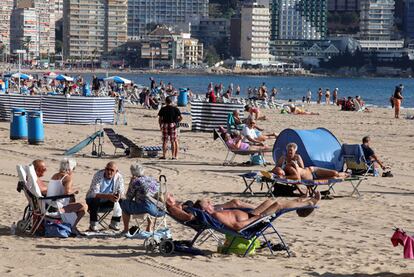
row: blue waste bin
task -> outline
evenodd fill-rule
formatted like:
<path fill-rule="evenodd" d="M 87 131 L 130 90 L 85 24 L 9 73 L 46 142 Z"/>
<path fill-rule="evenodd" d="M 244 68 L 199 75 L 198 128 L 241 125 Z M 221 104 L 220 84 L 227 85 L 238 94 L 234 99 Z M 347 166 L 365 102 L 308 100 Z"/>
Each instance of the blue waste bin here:
<path fill-rule="evenodd" d="M 40 144 L 44 142 L 44 133 L 43 120 L 43 116 L 42 111 L 35 111 L 33 112 L 29 112 L 28 115 L 28 140 L 29 144 Z"/>
<path fill-rule="evenodd" d="M 82 91 L 83 89 L 83 96 L 92 96 L 90 88 L 89 83 L 85 83 L 83 86 Z"/>
<path fill-rule="evenodd" d="M 181 107 L 187 106 L 188 102 L 188 92 L 186 88 L 180 88 L 179 90 L 179 94 L 177 104 L 179 106 L 183 106 Z"/>
<path fill-rule="evenodd" d="M 12 108 L 10 119 L 10 139 L 26 139 L 28 135 L 27 118 L 27 114 L 25 110 L 26 109 L 18 108 Z"/>

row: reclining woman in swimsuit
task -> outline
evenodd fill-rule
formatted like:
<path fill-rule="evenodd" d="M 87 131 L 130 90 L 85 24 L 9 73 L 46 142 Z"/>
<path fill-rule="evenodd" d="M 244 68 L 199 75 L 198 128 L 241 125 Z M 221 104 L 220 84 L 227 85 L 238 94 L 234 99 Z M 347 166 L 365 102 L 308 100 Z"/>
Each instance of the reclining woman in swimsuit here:
<path fill-rule="evenodd" d="M 304 168 L 304 164 L 302 159 L 300 155 L 296 153 L 298 148 L 297 144 L 295 143 L 288 143 L 286 146 L 286 155 L 281 156 L 278 161 L 275 168 L 278 167 L 284 169 L 288 163 L 290 163 L 293 161 L 297 162 L 297 163 L 300 167 Z"/>
<path fill-rule="evenodd" d="M 289 143 L 286 147 L 287 152 L 285 156 L 280 157 L 276 166 L 271 172 L 274 173 L 280 177 L 283 177 L 287 179 L 298 180 L 309 180 L 322 179 L 341 178 L 345 178 L 349 176 L 349 174 L 319 167 L 311 166 L 306 168 L 300 155 L 296 153 L 298 146 L 294 143 Z"/>
<path fill-rule="evenodd" d="M 239 132 L 235 132 L 234 138 L 233 139 L 229 133 L 222 133 L 221 135 L 226 144 L 231 150 L 236 151 L 258 151 L 270 149 L 269 148 L 268 146 L 253 146 L 249 144 L 242 141 L 243 138 Z"/>

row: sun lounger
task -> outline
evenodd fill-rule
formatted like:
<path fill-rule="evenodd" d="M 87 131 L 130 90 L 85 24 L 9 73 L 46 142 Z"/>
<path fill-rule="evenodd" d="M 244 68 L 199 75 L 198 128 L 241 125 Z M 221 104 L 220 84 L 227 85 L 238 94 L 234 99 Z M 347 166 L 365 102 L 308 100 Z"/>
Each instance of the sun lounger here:
<path fill-rule="evenodd" d="M 347 178 L 341 179 L 328 179 L 306 180 L 295 180 L 279 178 L 273 174 L 269 172 L 265 171 L 259 172 L 249 172 L 244 174 L 238 175 L 243 178 L 245 186 L 243 193 L 249 192 L 253 195 L 254 193 L 252 187 L 256 182 L 260 185 L 262 190 L 265 183 L 267 189 L 266 196 L 274 196 L 274 192 L 278 185 L 287 185 L 295 187 L 299 185 L 303 185 L 307 187 L 312 195 L 315 193 L 317 188 L 321 186 L 327 186 L 329 192 L 335 192 L 334 187 L 337 184 L 343 182 L 350 182 L 353 188 L 353 192 L 349 195 L 352 196 L 356 193 L 360 196 L 360 194 L 358 190 L 358 186 L 362 178 L 356 176 L 352 176 Z"/>
<path fill-rule="evenodd" d="M 266 196 L 272 196 L 272 180 L 271 180 L 267 178 L 262 178 L 262 176 L 259 177 L 261 178 L 257 178 L 258 174 L 257 172 L 250 172 L 242 174 L 238 175 L 244 180 L 245 187 L 244 191 L 241 193 L 250 193 L 251 195 L 255 195 L 254 194 L 252 187 L 257 182 L 260 186 L 260 191 L 264 190 L 263 189 L 263 188 L 267 189 L 266 194 Z M 266 187 L 263 186 L 266 185 Z"/>
<path fill-rule="evenodd" d="M 162 150 L 162 146 L 139 146 L 132 141 L 126 137 L 118 134 L 118 136 L 121 142 L 125 144 L 128 148 L 127 150 L 130 154 L 133 153 L 137 152 L 138 157 L 139 156 L 143 156 L 145 151 L 147 155 L 149 157 L 154 157 L 158 156 L 158 152 Z"/>
<path fill-rule="evenodd" d="M 248 255 L 250 249 L 254 244 L 257 239 L 263 239 L 265 244 L 273 256 L 274 253 L 268 236 L 270 236 L 275 234 L 284 246 L 284 249 L 290 258 L 291 253 L 287 245 L 280 234 L 272 223 L 275 220 L 286 213 L 303 209 L 318 208 L 317 206 L 306 206 L 306 207 L 286 209 L 281 210 L 274 214 L 264 217 L 253 222 L 239 231 L 232 230 L 224 226 L 224 224 L 220 222 L 207 213 L 195 208 L 187 208 L 196 218 L 193 223 L 197 222 L 200 226 L 199 230 L 195 236 L 195 238 L 199 237 L 204 231 L 212 229 L 220 233 L 233 236 L 233 240 L 228 247 L 224 249 L 224 253 L 228 252 L 229 248 L 233 243 L 236 238 L 243 238 L 248 240 L 252 240 L 252 242 L 244 254 L 244 256 Z"/>
<path fill-rule="evenodd" d="M 125 149 L 125 147 L 121 140 L 119 138 L 117 133 L 111 128 L 105 128 L 103 129 L 105 133 L 108 137 L 111 142 L 114 146 L 115 147 L 114 154 L 115 155 L 117 149 Z"/>

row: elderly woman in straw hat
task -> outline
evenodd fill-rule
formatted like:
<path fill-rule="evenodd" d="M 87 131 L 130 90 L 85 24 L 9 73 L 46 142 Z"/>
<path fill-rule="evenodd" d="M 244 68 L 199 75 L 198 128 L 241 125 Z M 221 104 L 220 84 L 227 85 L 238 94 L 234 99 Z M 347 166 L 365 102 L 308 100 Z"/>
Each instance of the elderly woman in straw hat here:
<path fill-rule="evenodd" d="M 145 175 L 145 170 L 143 166 L 137 163 L 130 166 L 131 175 L 132 175 L 127 192 L 125 198 L 121 200 L 120 204 L 122 209 L 122 215 L 124 226 L 123 232 L 127 233 L 129 229 L 129 223 L 131 214 L 148 214 L 155 217 L 159 217 L 164 215 L 164 211 L 159 210 L 157 207 L 150 199 L 155 197 L 159 191 L 159 184 L 155 178 Z M 148 221 L 147 231 L 149 231 L 151 227 L 151 220 Z"/>

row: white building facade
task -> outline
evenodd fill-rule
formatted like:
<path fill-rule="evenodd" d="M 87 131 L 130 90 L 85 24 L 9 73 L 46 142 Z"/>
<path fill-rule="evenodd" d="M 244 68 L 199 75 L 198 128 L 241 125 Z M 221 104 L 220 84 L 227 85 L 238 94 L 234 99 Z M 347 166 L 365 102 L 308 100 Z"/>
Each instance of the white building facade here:
<path fill-rule="evenodd" d="M 361 0 L 360 7 L 360 35 L 361 39 L 368 40 L 390 40 L 393 30 L 394 16 L 394 12 L 395 0 Z"/>
<path fill-rule="evenodd" d="M 10 19 L 13 6 L 13 0 L 2 0 L 2 2 L 0 6 L 0 42 L 3 48 L 4 53 L 5 53 L 9 54 L 10 48 Z"/>
<path fill-rule="evenodd" d="M 55 53 L 55 28 L 54 5 L 54 0 L 28 0 L 22 2 L 14 7 L 11 17 L 11 30 L 10 49 L 12 53 L 18 49 L 25 49 L 27 53 L 26 59 L 31 60 L 35 59 L 39 60 L 48 58 Z"/>
<path fill-rule="evenodd" d="M 127 41 L 127 0 L 64 0 L 63 33 L 63 55 L 65 60 L 71 59 L 75 61 L 86 60 L 97 60 L 102 54 L 106 54 Z"/>
<path fill-rule="evenodd" d="M 270 29 L 270 12 L 268 6 L 256 3 L 244 5 L 241 10 L 241 59 L 258 63 L 268 63 L 270 58 L 269 53 Z"/>

